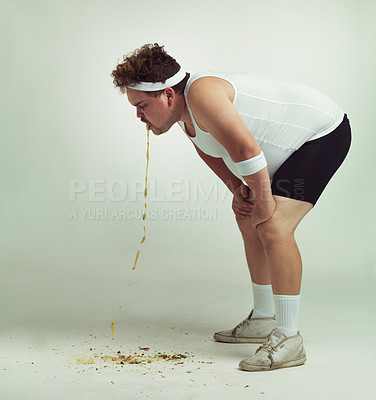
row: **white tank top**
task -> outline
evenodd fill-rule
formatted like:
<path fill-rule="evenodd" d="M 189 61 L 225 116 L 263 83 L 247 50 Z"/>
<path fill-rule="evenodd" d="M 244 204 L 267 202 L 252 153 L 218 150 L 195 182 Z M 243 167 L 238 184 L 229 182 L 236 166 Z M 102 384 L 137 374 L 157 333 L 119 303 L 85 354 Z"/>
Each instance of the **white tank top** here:
<path fill-rule="evenodd" d="M 331 132 L 343 121 L 344 111 L 326 95 L 308 86 L 280 80 L 263 78 L 245 73 L 215 73 L 208 70 L 191 74 L 186 86 L 184 93 L 187 105 L 194 126 L 196 137 L 188 136 L 197 147 L 210 156 L 222 158 L 233 174 L 242 179 L 227 151 L 210 133 L 202 131 L 198 126 L 191 111 L 187 99 L 187 94 L 192 83 L 199 78 L 208 76 L 221 78 L 231 83 L 235 91 L 234 104 L 246 126 L 258 142 L 264 154 L 268 164 L 268 169 L 271 181 L 277 170 L 293 152 L 299 149 L 305 142 L 319 138 Z M 179 122 L 183 129 L 185 124 Z"/>

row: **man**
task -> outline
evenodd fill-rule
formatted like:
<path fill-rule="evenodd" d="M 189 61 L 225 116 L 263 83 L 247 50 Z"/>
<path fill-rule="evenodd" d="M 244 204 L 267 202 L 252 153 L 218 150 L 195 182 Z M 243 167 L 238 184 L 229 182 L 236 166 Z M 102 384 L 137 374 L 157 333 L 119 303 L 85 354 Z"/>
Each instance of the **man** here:
<path fill-rule="evenodd" d="M 242 343 L 263 343 L 253 355 L 238 364 L 242 370 L 259 371 L 301 365 L 307 360 L 302 338 L 298 330 L 298 322 L 302 261 L 294 236 L 295 229 L 305 215 L 312 209 L 329 181 L 347 155 L 351 141 L 349 121 L 341 108 L 325 95 L 309 87 L 288 82 L 261 78 L 246 74 L 214 73 L 207 71 L 187 75 L 175 60 L 165 52 L 163 46 L 147 44 L 125 58 L 111 74 L 115 84 L 137 110 L 137 117 L 146 124 L 155 135 L 162 135 L 178 122 L 194 145 L 199 155 L 234 194 L 232 206 L 243 240 L 253 288 L 254 306 L 249 316 L 233 329 L 215 333 L 214 339 L 221 342 Z"/>

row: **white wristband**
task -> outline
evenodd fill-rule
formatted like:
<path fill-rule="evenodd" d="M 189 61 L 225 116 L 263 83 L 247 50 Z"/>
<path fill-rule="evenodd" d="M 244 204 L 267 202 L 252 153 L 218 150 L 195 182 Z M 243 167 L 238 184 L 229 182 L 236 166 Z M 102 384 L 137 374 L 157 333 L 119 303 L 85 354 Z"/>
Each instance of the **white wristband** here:
<path fill-rule="evenodd" d="M 234 163 L 238 170 L 242 177 L 243 176 L 251 175 L 261 170 L 267 166 L 267 162 L 265 158 L 264 154 L 261 150 L 261 153 L 257 156 L 253 157 L 253 158 L 238 162 Z"/>

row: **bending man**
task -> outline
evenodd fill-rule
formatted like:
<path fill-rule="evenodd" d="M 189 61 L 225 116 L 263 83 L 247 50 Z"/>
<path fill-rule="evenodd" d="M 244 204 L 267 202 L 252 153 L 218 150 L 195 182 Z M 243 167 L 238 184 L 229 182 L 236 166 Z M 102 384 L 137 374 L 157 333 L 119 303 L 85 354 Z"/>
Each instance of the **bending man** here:
<path fill-rule="evenodd" d="M 136 109 L 138 118 L 149 126 L 154 135 L 165 134 L 176 122 L 180 125 L 200 156 L 234 194 L 232 207 L 244 241 L 245 251 L 253 287 L 254 307 L 248 317 L 231 330 L 218 332 L 213 336 L 217 341 L 237 343 L 261 343 L 256 353 L 240 362 L 240 369 L 258 371 L 299 365 L 307 361 L 303 341 L 298 329 L 299 302 L 302 273 L 302 261 L 294 236 L 296 228 L 305 215 L 313 208 L 329 181 L 347 155 L 352 140 L 349 121 L 341 108 L 327 96 L 310 87 L 294 83 L 257 77 L 249 74 L 201 72 L 189 74 L 183 71 L 178 63 L 159 44 L 145 45 L 124 59 L 111 74 L 116 85 Z"/>

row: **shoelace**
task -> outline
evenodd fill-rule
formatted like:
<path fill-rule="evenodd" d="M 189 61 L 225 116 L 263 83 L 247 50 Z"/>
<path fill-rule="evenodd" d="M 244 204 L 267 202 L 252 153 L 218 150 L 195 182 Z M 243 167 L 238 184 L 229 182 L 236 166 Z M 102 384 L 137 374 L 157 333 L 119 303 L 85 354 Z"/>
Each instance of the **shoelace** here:
<path fill-rule="evenodd" d="M 235 335 L 237 329 L 239 328 L 243 328 L 243 326 L 248 324 L 249 323 L 249 319 L 247 318 L 246 318 L 235 327 L 232 332 L 232 335 Z"/>
<path fill-rule="evenodd" d="M 273 345 L 270 341 L 268 341 L 264 343 L 257 349 L 256 353 L 263 350 L 267 352 L 269 354 L 273 354 L 276 350 L 277 345 Z"/>

